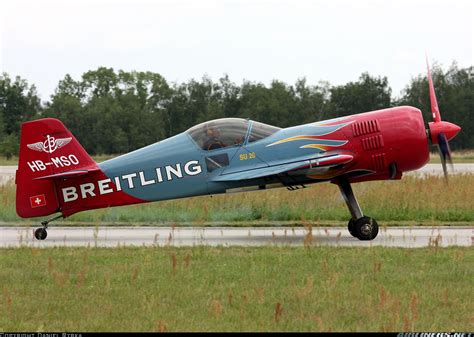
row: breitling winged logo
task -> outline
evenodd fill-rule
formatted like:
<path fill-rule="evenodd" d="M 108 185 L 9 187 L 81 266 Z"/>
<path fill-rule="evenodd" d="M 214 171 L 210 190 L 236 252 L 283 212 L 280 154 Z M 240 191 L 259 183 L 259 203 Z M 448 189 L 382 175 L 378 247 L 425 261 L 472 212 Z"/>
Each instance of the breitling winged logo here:
<path fill-rule="evenodd" d="M 58 149 L 68 144 L 72 139 L 72 137 L 64 138 L 59 138 L 57 139 L 49 135 L 47 135 L 47 137 L 46 141 L 29 144 L 27 144 L 27 147 L 31 149 L 36 151 L 43 152 L 52 153 Z"/>

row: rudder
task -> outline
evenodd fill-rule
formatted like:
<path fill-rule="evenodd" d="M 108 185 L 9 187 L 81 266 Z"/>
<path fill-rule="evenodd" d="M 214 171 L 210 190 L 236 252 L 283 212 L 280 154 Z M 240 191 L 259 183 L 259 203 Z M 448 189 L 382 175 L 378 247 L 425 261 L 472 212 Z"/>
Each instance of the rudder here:
<path fill-rule="evenodd" d="M 47 177 L 67 172 L 76 172 L 80 170 L 97 170 L 97 165 L 72 134 L 61 121 L 51 118 L 46 118 L 22 123 L 21 132 L 18 168 L 16 174 L 16 211 L 19 216 L 25 218 L 49 215 L 61 211 L 61 207 L 57 193 L 55 179 L 46 179 Z"/>

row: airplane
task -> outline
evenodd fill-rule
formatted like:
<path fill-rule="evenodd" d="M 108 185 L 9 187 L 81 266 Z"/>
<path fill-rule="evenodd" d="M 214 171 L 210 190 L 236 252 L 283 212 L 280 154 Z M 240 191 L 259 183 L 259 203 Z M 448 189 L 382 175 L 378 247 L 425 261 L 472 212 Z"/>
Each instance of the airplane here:
<path fill-rule="evenodd" d="M 42 227 L 33 230 L 36 240 L 46 240 L 48 224 L 55 219 L 68 217 L 78 212 L 94 209 L 197 196 L 285 187 L 290 190 L 296 190 L 315 183 L 330 182 L 338 186 L 351 215 L 348 224 L 348 233 L 360 240 L 372 240 L 378 235 L 379 227 L 375 219 L 364 215 L 351 187 L 353 183 L 377 180 L 397 180 L 402 178 L 403 173 L 421 168 L 429 161 L 429 142 L 438 147 L 445 176 L 447 178 L 447 163 L 452 165 L 449 141 L 462 129 L 458 126 L 441 120 L 430 69 L 428 64 L 428 77 L 432 119 L 426 129 L 421 110 L 410 106 L 395 107 L 285 128 L 281 128 L 246 119 L 226 118 L 201 123 L 175 136 L 98 164 L 91 157 L 59 119 L 45 118 L 23 123 L 21 129 L 19 164 L 16 174 L 16 212 L 22 218 L 49 216 L 58 212 L 54 217 L 41 222 Z"/>

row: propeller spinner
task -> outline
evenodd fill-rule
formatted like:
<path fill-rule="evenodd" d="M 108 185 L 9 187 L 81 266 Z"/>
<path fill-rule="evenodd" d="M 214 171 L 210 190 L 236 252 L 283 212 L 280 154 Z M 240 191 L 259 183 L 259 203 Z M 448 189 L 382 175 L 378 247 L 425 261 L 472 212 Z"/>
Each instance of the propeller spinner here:
<path fill-rule="evenodd" d="M 453 123 L 442 121 L 436 97 L 429 64 L 427 58 L 428 76 L 429 88 L 432 118 L 432 122 L 429 122 L 429 137 L 433 145 L 437 145 L 440 156 L 445 178 L 447 179 L 448 175 L 447 168 L 447 164 L 449 164 L 452 171 L 453 166 L 449 144 L 449 140 L 455 137 L 459 132 L 461 128 Z"/>

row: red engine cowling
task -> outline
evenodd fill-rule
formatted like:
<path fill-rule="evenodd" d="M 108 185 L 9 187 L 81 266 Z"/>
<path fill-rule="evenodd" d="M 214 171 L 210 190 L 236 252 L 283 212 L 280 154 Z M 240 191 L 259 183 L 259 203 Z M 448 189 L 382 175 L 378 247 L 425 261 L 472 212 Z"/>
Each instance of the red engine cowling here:
<path fill-rule="evenodd" d="M 429 160 L 429 145 L 424 122 L 421 110 L 408 106 L 402 106 L 355 115 L 353 123 L 343 131 L 349 139 L 358 162 L 350 170 L 367 170 L 376 173 L 368 176 L 353 177 L 352 182 L 360 181 L 388 179 L 400 179 L 403 172 L 415 170 L 424 166 Z"/>

